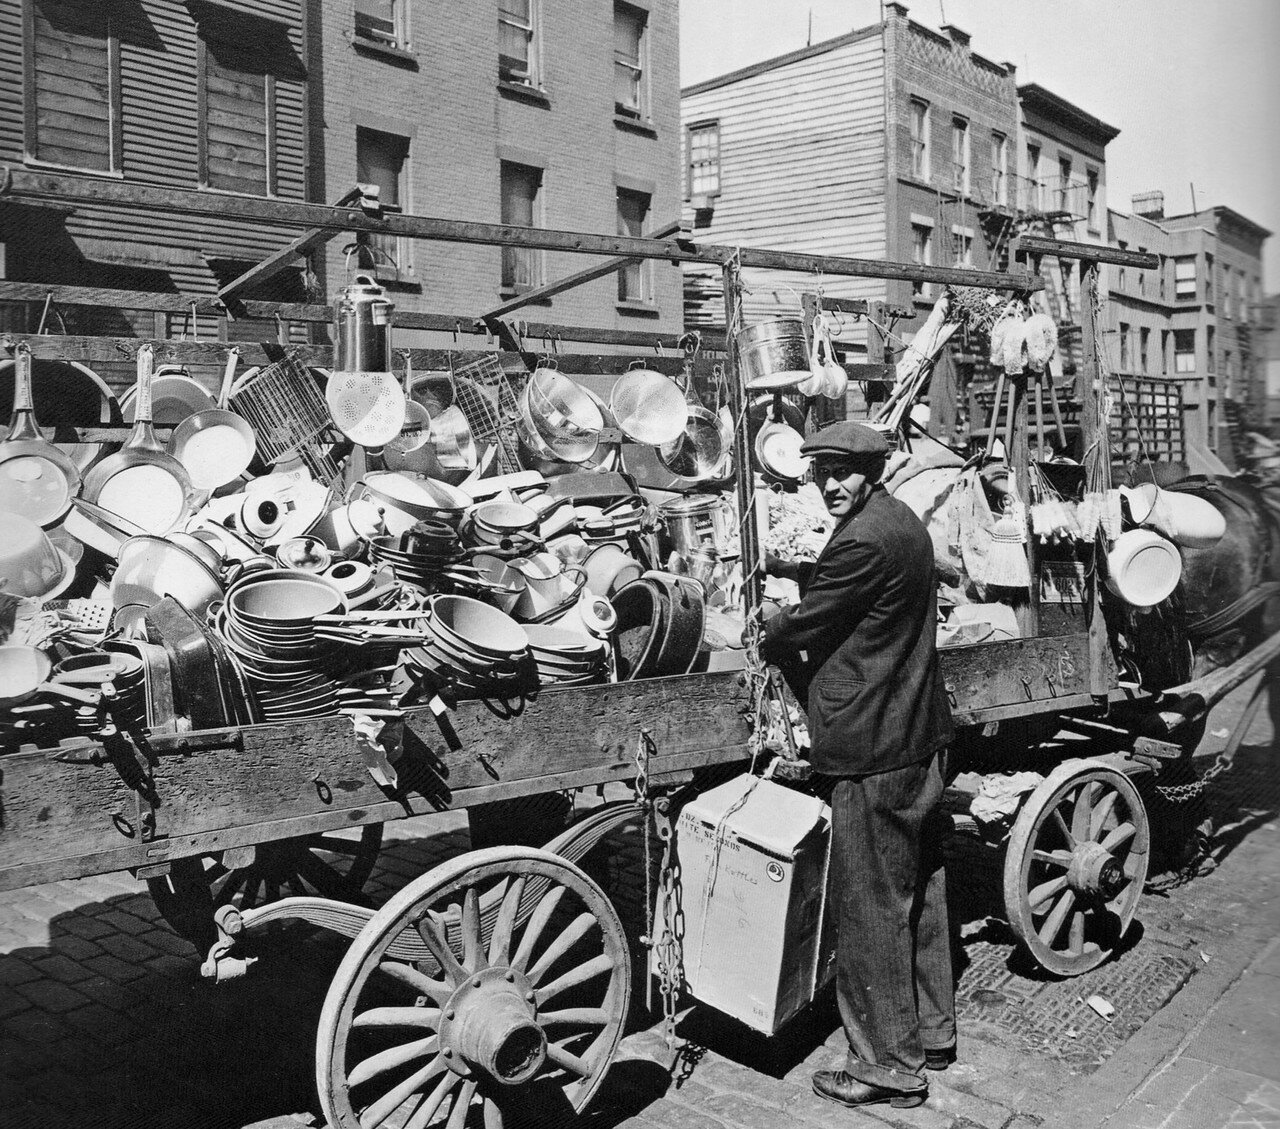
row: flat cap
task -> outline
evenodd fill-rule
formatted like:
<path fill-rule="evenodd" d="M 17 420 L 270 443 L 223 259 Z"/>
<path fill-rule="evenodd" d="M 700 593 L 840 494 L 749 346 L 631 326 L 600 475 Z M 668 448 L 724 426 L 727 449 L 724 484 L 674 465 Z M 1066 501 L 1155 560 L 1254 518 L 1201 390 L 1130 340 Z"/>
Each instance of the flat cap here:
<path fill-rule="evenodd" d="M 823 454 L 832 454 L 857 459 L 871 459 L 885 457 L 889 452 L 889 445 L 885 436 L 873 427 L 855 421 L 841 421 L 809 436 L 800 447 L 802 455 L 809 456 Z"/>

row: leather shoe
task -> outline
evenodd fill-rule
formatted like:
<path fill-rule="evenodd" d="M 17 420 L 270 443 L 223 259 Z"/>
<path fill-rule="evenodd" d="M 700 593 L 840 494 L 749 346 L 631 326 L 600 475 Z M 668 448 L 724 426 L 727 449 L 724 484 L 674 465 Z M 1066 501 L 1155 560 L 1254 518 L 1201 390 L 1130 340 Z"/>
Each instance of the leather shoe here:
<path fill-rule="evenodd" d="M 889 1102 L 894 1108 L 911 1108 L 923 1104 L 928 1092 L 922 1087 L 917 1091 L 903 1091 L 862 1082 L 843 1071 L 819 1071 L 812 1076 L 812 1088 L 818 1096 L 845 1106 L 852 1107 Z"/>
<path fill-rule="evenodd" d="M 925 1068 L 932 1071 L 943 1071 L 956 1062 L 957 1058 L 955 1047 L 931 1049 L 925 1049 Z"/>

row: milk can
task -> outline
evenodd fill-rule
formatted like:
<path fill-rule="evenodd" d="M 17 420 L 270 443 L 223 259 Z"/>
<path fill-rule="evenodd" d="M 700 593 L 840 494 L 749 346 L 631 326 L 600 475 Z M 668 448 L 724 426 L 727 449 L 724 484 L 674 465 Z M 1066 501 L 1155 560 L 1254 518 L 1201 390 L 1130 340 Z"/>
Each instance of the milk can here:
<path fill-rule="evenodd" d="M 356 274 L 354 281 L 340 290 L 335 299 L 335 342 L 333 370 L 337 372 L 391 372 L 391 330 L 394 305 L 386 299 L 385 292 L 370 275 Z"/>

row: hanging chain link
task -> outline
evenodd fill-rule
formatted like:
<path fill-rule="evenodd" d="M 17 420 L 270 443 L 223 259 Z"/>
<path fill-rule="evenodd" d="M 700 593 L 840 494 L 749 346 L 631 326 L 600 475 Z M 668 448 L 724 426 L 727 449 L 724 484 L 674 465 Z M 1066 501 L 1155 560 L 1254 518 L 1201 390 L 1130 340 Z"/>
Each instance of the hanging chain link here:
<path fill-rule="evenodd" d="M 1224 750 L 1200 778 L 1184 784 L 1174 785 L 1155 785 L 1155 790 L 1169 803 L 1185 803 L 1201 796 L 1210 782 L 1229 770 L 1233 766 L 1234 756 L 1227 753 L 1235 750 Z"/>

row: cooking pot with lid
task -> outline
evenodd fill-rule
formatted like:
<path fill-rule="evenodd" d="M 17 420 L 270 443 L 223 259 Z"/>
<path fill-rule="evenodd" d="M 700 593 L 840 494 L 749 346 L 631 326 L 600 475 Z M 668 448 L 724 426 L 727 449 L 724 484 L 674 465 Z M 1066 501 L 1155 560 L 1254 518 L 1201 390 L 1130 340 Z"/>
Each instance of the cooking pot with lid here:
<path fill-rule="evenodd" d="M 369 274 L 356 274 L 353 281 L 337 293 L 334 305 L 335 348 L 332 367 L 334 371 L 355 372 L 387 372 L 391 370 L 391 333 L 394 305 L 386 299 L 384 290 Z"/>

